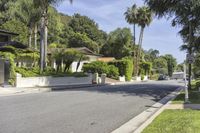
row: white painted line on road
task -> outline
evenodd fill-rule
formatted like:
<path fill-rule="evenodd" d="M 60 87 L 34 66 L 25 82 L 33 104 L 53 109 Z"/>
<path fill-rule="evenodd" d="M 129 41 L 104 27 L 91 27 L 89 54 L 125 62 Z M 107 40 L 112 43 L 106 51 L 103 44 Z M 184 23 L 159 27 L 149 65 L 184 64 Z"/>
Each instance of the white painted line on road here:
<path fill-rule="evenodd" d="M 155 118 L 157 116 L 164 110 L 165 106 L 169 104 L 170 100 L 171 100 L 177 96 L 182 88 L 183 87 L 180 87 L 173 92 L 169 94 L 162 99 L 158 102 L 153 105 L 149 108 L 126 123 L 110 133 L 138 133 L 142 132 L 142 130 L 150 124 Z"/>

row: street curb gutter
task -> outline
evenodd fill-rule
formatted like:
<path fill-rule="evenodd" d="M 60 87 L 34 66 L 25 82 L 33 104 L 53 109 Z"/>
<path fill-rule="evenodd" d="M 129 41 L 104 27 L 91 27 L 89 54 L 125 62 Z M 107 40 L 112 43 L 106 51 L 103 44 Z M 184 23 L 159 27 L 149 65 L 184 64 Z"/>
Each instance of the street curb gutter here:
<path fill-rule="evenodd" d="M 162 112 L 172 99 L 173 99 L 179 94 L 182 89 L 182 87 L 179 87 L 179 88 L 169 94 L 162 99 L 158 102 L 153 105 L 149 108 L 126 123 L 115 130 L 110 133 L 141 133 L 156 117 Z"/>

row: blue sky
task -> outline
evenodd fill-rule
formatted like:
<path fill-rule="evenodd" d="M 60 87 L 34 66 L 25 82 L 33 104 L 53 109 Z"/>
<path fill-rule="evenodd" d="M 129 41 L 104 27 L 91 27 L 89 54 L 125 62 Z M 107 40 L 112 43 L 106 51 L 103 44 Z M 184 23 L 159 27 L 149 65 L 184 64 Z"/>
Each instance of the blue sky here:
<path fill-rule="evenodd" d="M 73 4 L 71 6 L 68 0 L 63 1 L 65 2 L 59 3 L 61 4 L 57 7 L 58 11 L 69 15 L 73 15 L 74 13 L 78 13 L 82 15 L 85 15 L 89 17 L 97 22 L 99 26 L 99 28 L 109 33 L 109 32 L 114 30 L 119 27 L 127 27 L 132 29 L 132 26 L 127 23 L 124 18 L 124 12 L 126 11 L 127 7 L 129 7 L 135 3 L 140 6 L 144 4 L 142 0 L 74 0 Z M 147 50 L 151 48 L 160 50 L 161 55 L 166 54 L 171 54 L 175 57 L 176 57 L 179 63 L 183 62 L 184 58 L 185 58 L 185 54 L 184 52 L 180 52 L 179 48 L 183 43 L 179 35 L 177 34 L 179 29 L 177 28 L 171 27 L 170 21 L 168 21 L 165 19 L 159 19 L 159 20 L 155 18 L 150 26 L 145 29 L 143 45 L 143 49 Z M 137 30 L 137 40 L 139 33 L 140 29 L 138 27 Z"/>

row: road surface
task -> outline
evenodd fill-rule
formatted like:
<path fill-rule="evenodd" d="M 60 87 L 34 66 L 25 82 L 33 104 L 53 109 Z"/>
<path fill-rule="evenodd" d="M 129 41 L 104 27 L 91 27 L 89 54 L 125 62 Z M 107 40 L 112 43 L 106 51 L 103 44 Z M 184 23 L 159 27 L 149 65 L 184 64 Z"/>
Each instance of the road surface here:
<path fill-rule="evenodd" d="M 0 133 L 109 133 L 148 108 L 165 96 L 179 87 L 180 84 L 174 81 L 166 81 L 164 82 L 154 82 L 139 84 L 130 85 L 108 86 L 96 87 L 92 88 L 78 89 L 43 93 L 0 97 Z"/>

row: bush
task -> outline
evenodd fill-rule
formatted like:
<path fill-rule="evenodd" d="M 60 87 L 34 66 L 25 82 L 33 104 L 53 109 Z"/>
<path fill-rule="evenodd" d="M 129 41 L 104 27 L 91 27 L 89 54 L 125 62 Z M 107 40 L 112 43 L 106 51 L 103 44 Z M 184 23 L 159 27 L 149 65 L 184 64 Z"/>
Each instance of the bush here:
<path fill-rule="evenodd" d="M 22 75 L 22 77 L 34 77 L 39 75 L 39 72 L 33 69 L 31 69 L 23 67 L 16 67 L 15 70 L 16 72 Z"/>
<path fill-rule="evenodd" d="M 159 76 L 159 74 L 153 74 L 155 75 L 150 75 L 150 79 L 153 80 L 158 80 Z"/>
<path fill-rule="evenodd" d="M 103 73 L 107 74 L 107 75 L 109 78 L 118 79 L 119 73 L 118 68 L 113 65 L 109 65 L 106 63 L 98 61 L 94 62 L 87 64 L 83 66 L 83 71 L 85 72 L 92 73 L 96 73 L 103 74 Z"/>
<path fill-rule="evenodd" d="M 118 80 L 119 76 L 119 72 L 118 68 L 113 65 L 109 65 L 109 70 L 107 74 L 107 76 L 111 78 L 116 79 Z"/>
<path fill-rule="evenodd" d="M 94 62 L 87 64 L 83 66 L 83 70 L 84 72 L 93 73 L 99 73 L 100 74 L 104 73 L 108 74 L 109 70 L 107 69 L 109 69 L 107 64 L 103 62 L 97 61 L 95 62 Z"/>
<path fill-rule="evenodd" d="M 196 81 L 196 88 L 197 90 L 200 86 L 200 80 Z"/>
<path fill-rule="evenodd" d="M 118 60 L 113 62 L 109 62 L 110 65 L 113 65 L 118 68 L 119 72 L 120 77 L 121 76 L 124 76 L 125 74 L 126 81 L 130 81 L 132 79 L 133 67 L 133 61 L 131 59 L 125 58 L 126 59 Z"/>
<path fill-rule="evenodd" d="M 144 79 L 144 75 L 142 75 L 141 78 L 142 82 Z"/>

